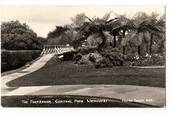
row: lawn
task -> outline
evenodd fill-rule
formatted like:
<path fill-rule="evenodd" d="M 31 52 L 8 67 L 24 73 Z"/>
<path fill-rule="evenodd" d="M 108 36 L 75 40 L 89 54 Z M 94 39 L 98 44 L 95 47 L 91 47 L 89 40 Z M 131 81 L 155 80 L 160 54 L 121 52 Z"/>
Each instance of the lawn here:
<path fill-rule="evenodd" d="M 49 61 L 48 61 L 46 65 L 40 69 L 32 73 L 19 78 L 7 83 L 8 86 L 12 86 L 16 87 L 23 86 L 35 86 L 56 85 L 65 85 L 86 84 L 108 84 L 129 85 L 134 85 L 145 86 L 160 87 L 164 88 L 165 86 L 165 68 L 141 68 L 123 67 L 103 68 L 97 69 L 92 66 L 88 65 L 77 65 L 72 62 L 74 61 L 66 61 L 62 62 L 53 58 Z"/>

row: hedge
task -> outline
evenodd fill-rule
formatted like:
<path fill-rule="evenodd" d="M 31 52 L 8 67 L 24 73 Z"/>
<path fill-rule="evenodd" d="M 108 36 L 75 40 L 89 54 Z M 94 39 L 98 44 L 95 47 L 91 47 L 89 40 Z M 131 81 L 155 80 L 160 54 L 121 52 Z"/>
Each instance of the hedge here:
<path fill-rule="evenodd" d="M 10 70 L 16 69 L 20 67 L 25 65 L 27 63 L 31 61 L 40 56 L 41 50 L 14 50 L 16 51 L 10 50 L 2 50 L 1 53 L 1 72 L 7 71 Z"/>

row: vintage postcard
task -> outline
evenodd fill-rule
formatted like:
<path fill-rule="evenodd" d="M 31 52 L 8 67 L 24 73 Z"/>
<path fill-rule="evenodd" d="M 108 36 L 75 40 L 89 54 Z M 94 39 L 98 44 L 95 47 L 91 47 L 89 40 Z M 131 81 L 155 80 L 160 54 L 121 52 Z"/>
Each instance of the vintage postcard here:
<path fill-rule="evenodd" d="M 161 5 L 81 5 L 77 6 L 47 5 L 0 5 L 1 25 L 1 103 L 2 107 L 136 107 L 157 107 L 161 108 L 166 107 L 166 80 L 165 76 L 166 38 L 166 30 L 165 26 L 166 22 L 166 15 L 165 6 Z"/>

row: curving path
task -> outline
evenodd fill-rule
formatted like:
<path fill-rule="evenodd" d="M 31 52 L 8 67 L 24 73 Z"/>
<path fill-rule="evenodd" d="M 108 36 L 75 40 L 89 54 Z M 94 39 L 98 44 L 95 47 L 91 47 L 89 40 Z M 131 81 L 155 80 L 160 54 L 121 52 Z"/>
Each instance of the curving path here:
<path fill-rule="evenodd" d="M 43 67 L 47 62 L 49 60 L 55 55 L 53 54 L 48 54 L 41 57 L 41 58 L 31 65 L 23 70 L 22 71 L 11 74 L 1 77 L 1 96 L 5 96 L 24 95 L 78 95 L 93 96 L 104 97 L 115 98 L 120 99 L 124 101 L 133 100 L 131 101 L 139 102 L 156 106 L 161 106 L 161 107 L 165 106 L 165 88 L 151 87 L 142 86 L 124 85 L 101 85 L 103 84 L 97 85 L 66 85 L 46 86 L 37 86 L 21 87 L 17 87 L 15 88 L 6 86 L 6 83 L 20 77 L 33 72 Z"/>
<path fill-rule="evenodd" d="M 5 75 L 2 77 L 1 78 L 1 95 L 6 94 L 7 90 L 11 90 L 13 88 L 6 86 L 6 83 L 11 81 L 15 79 L 23 76 L 33 72 L 43 67 L 55 54 L 47 54 L 49 55 L 45 55 L 43 56 L 39 59 L 33 63 L 33 64 L 26 68 L 18 72 L 10 74 Z"/>

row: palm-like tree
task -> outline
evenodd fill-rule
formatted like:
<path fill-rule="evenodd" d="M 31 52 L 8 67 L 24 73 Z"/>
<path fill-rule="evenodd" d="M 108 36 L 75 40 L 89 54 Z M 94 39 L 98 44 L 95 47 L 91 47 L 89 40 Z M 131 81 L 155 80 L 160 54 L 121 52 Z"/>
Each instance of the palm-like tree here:
<path fill-rule="evenodd" d="M 133 40 L 134 43 L 135 41 L 137 48 L 138 46 L 138 52 L 139 56 L 141 54 L 140 49 L 141 51 L 141 44 L 144 42 L 146 45 L 146 49 L 147 53 L 152 53 L 152 45 L 154 36 L 157 36 L 161 38 L 163 34 L 165 23 L 166 22 L 162 20 L 164 19 L 161 19 L 157 20 L 157 15 L 153 13 L 151 16 L 149 16 L 145 13 L 142 12 L 138 13 L 136 17 L 134 17 L 133 21 L 135 25 L 135 29 L 133 31 L 129 32 L 129 33 L 126 37 L 124 42 L 124 46 L 125 45 L 129 44 L 127 43 Z"/>
<path fill-rule="evenodd" d="M 109 33 L 112 29 L 111 22 L 115 20 L 114 19 L 110 20 L 109 20 L 111 12 L 108 13 L 101 18 L 95 17 L 91 19 L 90 18 L 86 16 L 86 17 L 88 20 L 88 22 L 86 22 L 80 27 L 78 29 L 77 37 L 75 41 L 74 40 L 74 45 L 75 43 L 76 47 L 82 43 L 79 42 L 86 40 L 90 35 L 94 35 L 95 34 L 102 39 L 102 41 L 97 47 L 99 50 L 105 46 L 106 42 L 106 37 L 104 33 L 102 32 L 107 31 L 109 31 Z"/>
<path fill-rule="evenodd" d="M 160 38 L 161 41 L 165 34 L 165 22 L 164 18 L 160 18 L 158 21 L 157 16 L 156 14 L 155 16 L 154 12 L 150 17 L 149 21 L 150 19 L 150 23 L 148 27 L 150 30 L 151 37 L 150 40 L 150 44 L 149 51 L 151 55 L 152 51 L 152 47 L 154 36 L 156 36 Z"/>
<path fill-rule="evenodd" d="M 135 26 L 132 20 L 131 22 L 131 19 L 127 18 L 126 15 L 127 14 L 121 15 L 114 14 L 117 16 L 116 21 L 114 21 L 110 22 L 110 23 L 112 27 L 111 33 L 114 37 L 114 47 L 116 47 L 116 36 L 121 36 L 122 40 L 121 39 L 123 48 L 123 54 L 125 54 L 126 49 L 126 45 L 122 42 L 124 42 L 125 39 L 126 41 L 125 37 L 126 33 L 130 31 L 130 30 L 134 30 L 135 28 Z"/>
<path fill-rule="evenodd" d="M 114 49 L 115 48 L 117 44 L 116 38 L 118 35 L 121 42 L 123 50 L 123 54 L 125 54 L 126 48 L 126 46 L 134 40 L 133 42 L 137 42 L 135 44 L 138 48 L 138 53 L 140 56 L 141 52 L 141 44 L 144 43 L 146 44 L 147 53 L 152 53 L 152 44 L 154 36 L 157 36 L 161 38 L 165 31 L 165 22 L 162 18 L 158 20 L 157 17 L 157 15 L 153 13 L 151 16 L 149 16 L 145 13 L 141 12 L 137 13 L 138 14 L 132 18 L 134 19 L 130 19 L 125 16 L 127 15 L 119 15 L 115 14 L 116 16 L 116 18 L 112 19 L 109 20 L 111 12 L 110 12 L 101 18 L 95 17 L 91 19 L 90 18 L 86 16 L 86 17 L 89 21 L 84 23 L 81 27 L 78 28 L 78 32 L 76 40 L 73 42 L 77 43 L 77 46 L 81 44 L 80 42 L 85 40 L 91 35 L 98 34 L 97 37 L 99 37 L 103 40 L 102 41 L 98 46 L 98 48 L 99 50 L 105 46 L 106 42 L 106 34 L 105 36 L 104 31 L 108 31 L 113 37 L 113 41 L 112 45 Z M 128 34 L 130 35 L 125 35 Z"/>
<path fill-rule="evenodd" d="M 157 36 L 161 38 L 163 36 L 161 36 L 163 32 L 164 26 L 164 21 L 160 19 L 159 21 L 157 18 L 158 15 L 154 13 L 153 12 L 151 16 L 147 16 L 147 18 L 140 23 L 136 28 L 136 29 L 138 33 L 142 33 L 143 34 L 143 38 L 145 42 L 147 45 L 146 44 L 147 53 L 150 53 L 151 55 L 152 51 L 152 45 L 154 36 Z"/>
<path fill-rule="evenodd" d="M 133 31 L 129 31 L 128 33 L 122 41 L 121 44 L 122 42 L 122 46 L 130 46 L 132 48 L 137 47 L 138 53 L 138 55 L 141 55 L 141 46 L 143 38 L 143 34 L 141 33 L 139 33 L 135 30 L 131 30 Z"/>
<path fill-rule="evenodd" d="M 100 49 L 104 46 L 105 46 L 106 41 L 106 37 L 104 33 L 104 31 L 108 31 L 113 37 L 113 48 L 117 47 L 116 46 L 116 36 L 121 36 L 123 38 L 125 37 L 125 33 L 130 30 L 135 28 L 133 27 L 135 27 L 132 21 L 125 16 L 127 15 L 120 15 L 114 14 L 118 17 L 109 20 L 111 12 L 109 12 L 101 18 L 95 17 L 91 19 L 90 18 L 86 16 L 86 17 L 89 21 L 90 22 L 85 22 L 79 29 L 77 36 L 77 40 L 74 41 L 78 44 L 80 44 L 80 42 L 88 38 L 89 35 L 94 34 L 99 34 L 103 42 L 100 44 L 98 48 Z M 123 53 L 125 53 L 125 46 L 123 46 Z"/>

